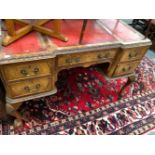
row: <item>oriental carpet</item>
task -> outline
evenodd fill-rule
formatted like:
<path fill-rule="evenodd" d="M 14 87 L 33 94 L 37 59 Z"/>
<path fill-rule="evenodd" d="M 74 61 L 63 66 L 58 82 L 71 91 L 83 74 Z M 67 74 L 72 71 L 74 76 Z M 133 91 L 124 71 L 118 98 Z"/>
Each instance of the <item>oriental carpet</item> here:
<path fill-rule="evenodd" d="M 101 135 L 107 134 L 111 135 L 126 134 L 143 134 L 154 128 L 155 128 L 155 64 L 145 56 L 135 71 L 136 77 L 136 81 L 124 90 L 121 95 L 122 99 L 118 101 L 118 95 L 123 85 L 127 82 L 127 78 L 111 79 L 107 79 L 98 68 L 99 67 L 94 66 L 87 68 L 77 68 L 68 70 L 64 70 L 59 73 L 57 85 L 58 91 L 55 95 L 50 96 L 39 99 L 26 102 L 21 106 L 19 110 L 22 115 L 27 121 L 25 121 L 23 127 L 17 128 L 13 127 L 13 119 L 6 123 L 2 122 L 0 124 L 0 134 L 30 134 L 34 135 L 39 134 L 74 135 L 73 134 L 79 135 L 83 134 L 94 135 L 98 134 Z"/>

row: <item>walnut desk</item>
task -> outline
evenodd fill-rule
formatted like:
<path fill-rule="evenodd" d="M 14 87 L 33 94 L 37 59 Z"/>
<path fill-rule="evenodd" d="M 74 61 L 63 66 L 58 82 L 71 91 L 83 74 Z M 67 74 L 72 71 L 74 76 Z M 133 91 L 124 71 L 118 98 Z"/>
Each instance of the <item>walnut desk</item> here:
<path fill-rule="evenodd" d="M 14 115 L 20 119 L 19 115 L 16 111 L 22 102 L 29 100 L 46 96 L 56 93 L 57 90 L 55 84 L 57 80 L 58 72 L 64 69 L 68 69 L 81 66 L 86 67 L 97 64 L 102 64 L 106 75 L 110 78 L 120 77 L 124 76 L 131 77 L 133 74 L 135 69 L 139 64 L 147 50 L 151 44 L 151 41 L 126 24 L 119 20 L 88 20 L 82 43 L 79 46 L 79 38 L 83 20 L 63 20 L 62 27 L 62 33 L 69 39 L 67 43 L 47 36 L 42 35 L 36 32 L 31 32 L 26 36 L 6 47 L 1 46 L 0 55 L 0 77 L 6 90 L 6 107 L 8 113 Z M 53 26 L 49 21 L 45 26 L 49 28 Z M 2 35 L 6 35 L 4 31 Z"/>

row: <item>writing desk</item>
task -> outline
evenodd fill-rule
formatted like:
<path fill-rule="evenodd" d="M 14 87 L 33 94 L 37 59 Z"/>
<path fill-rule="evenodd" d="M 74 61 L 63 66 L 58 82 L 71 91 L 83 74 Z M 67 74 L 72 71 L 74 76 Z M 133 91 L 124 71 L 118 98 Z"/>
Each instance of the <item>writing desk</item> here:
<path fill-rule="evenodd" d="M 97 64 L 107 64 L 103 68 L 106 76 L 110 78 L 122 77 L 123 76 L 131 77 L 133 74 L 135 69 L 139 64 L 147 50 L 151 44 L 151 41 L 126 24 L 119 20 L 89 20 L 88 19 L 82 42 L 79 46 L 79 41 L 80 33 L 83 22 L 83 20 L 63 20 L 62 27 L 62 33 L 69 39 L 67 43 L 35 32 L 31 32 L 26 36 L 6 47 L 2 47 L 0 53 L 0 77 L 4 85 L 6 93 L 6 105 L 8 113 L 13 114 L 20 119 L 20 117 L 16 111 L 23 101 L 25 101 L 54 94 L 57 90 L 55 84 L 57 80 L 58 72 L 64 69 L 68 69 L 81 66 L 86 67 Z M 45 27 L 52 28 L 52 23 L 50 22 L 45 25 Z"/>

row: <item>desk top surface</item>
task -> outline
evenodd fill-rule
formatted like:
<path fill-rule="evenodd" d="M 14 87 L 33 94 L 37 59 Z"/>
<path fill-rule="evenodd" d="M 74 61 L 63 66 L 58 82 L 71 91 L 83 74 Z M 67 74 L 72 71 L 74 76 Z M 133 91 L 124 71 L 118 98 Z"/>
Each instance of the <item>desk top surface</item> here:
<path fill-rule="evenodd" d="M 145 37 L 129 26 L 120 20 L 109 19 L 103 20 L 88 20 L 82 43 L 79 46 L 79 41 L 81 29 L 82 28 L 83 20 L 62 20 L 61 33 L 69 38 L 68 42 L 64 42 L 54 38 L 43 35 L 37 32 L 33 31 L 25 36 L 6 47 L 1 46 L 0 53 L 0 64 L 19 61 L 28 60 L 29 62 L 31 58 L 37 59 L 45 57 L 43 56 L 53 57 L 58 54 L 69 51 L 84 50 L 88 48 L 94 48 L 98 47 L 102 48 L 127 47 L 132 45 L 137 46 L 144 44 L 151 44 L 150 40 L 145 38 Z M 54 27 L 53 26 L 53 22 L 51 21 L 43 26 L 50 28 Z M 5 29 L 2 29 L 2 34 L 5 35 Z"/>

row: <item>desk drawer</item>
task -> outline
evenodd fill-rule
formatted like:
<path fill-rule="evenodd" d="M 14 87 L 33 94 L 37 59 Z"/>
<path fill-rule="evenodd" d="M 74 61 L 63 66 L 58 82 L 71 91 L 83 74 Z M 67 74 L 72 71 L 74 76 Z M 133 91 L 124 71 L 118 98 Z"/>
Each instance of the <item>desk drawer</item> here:
<path fill-rule="evenodd" d="M 114 73 L 114 76 L 116 76 L 128 74 L 133 73 L 136 68 L 139 64 L 141 62 L 137 61 L 136 62 L 124 63 L 125 64 L 121 63 L 123 64 L 118 64 Z"/>
<path fill-rule="evenodd" d="M 23 82 L 18 82 L 10 83 L 9 86 L 10 97 L 13 98 L 21 97 L 34 94 L 40 93 L 52 90 L 53 86 L 53 81 L 51 77 L 44 77 L 42 78 L 38 78 L 29 80 L 21 81 Z"/>
<path fill-rule="evenodd" d="M 116 53 L 116 51 L 114 48 L 113 50 L 109 50 L 95 51 L 82 53 L 81 51 L 81 53 L 71 54 L 62 55 L 58 56 L 58 65 L 59 67 L 63 66 L 74 65 L 83 63 L 87 63 L 95 61 L 99 61 L 107 59 L 111 59 L 115 57 Z"/>
<path fill-rule="evenodd" d="M 123 54 L 120 60 L 121 62 L 125 61 L 136 60 L 141 59 L 147 50 L 147 47 L 142 47 L 144 48 L 140 47 L 142 48 L 134 48 L 128 49 L 124 49 Z"/>
<path fill-rule="evenodd" d="M 29 77 L 37 76 L 48 75 L 51 73 L 50 67 L 48 61 L 35 61 L 33 62 L 28 62 L 16 64 L 6 65 L 3 67 L 4 75 L 7 81 L 11 81 L 25 79 Z"/>

